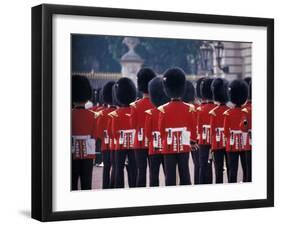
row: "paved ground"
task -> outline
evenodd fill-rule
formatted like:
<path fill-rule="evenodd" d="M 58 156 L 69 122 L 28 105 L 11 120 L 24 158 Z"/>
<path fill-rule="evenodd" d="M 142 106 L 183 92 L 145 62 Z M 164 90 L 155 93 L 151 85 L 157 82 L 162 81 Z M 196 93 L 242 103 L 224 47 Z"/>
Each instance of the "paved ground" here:
<path fill-rule="evenodd" d="M 93 173 L 92 188 L 95 189 L 101 189 L 102 187 L 102 173 L 103 167 L 96 167 L 96 165 L 93 169 Z M 189 161 L 191 180 L 193 184 L 193 170 L 194 166 L 193 165 L 192 159 L 191 157 Z M 160 175 L 160 186 L 164 186 L 164 176 L 162 167 L 161 166 Z M 242 182 L 242 174 L 241 165 L 239 161 L 238 178 L 238 182 Z M 125 169 L 124 171 L 125 173 L 125 186 L 128 187 L 127 177 L 127 173 Z M 224 171 L 224 183 L 228 182 L 227 181 L 226 175 L 226 171 Z M 149 184 L 149 177 L 147 177 L 147 184 Z M 213 176 L 213 184 L 215 181 L 215 176 Z M 213 175 L 215 175 L 214 168 L 213 166 Z M 148 173 L 147 174 L 148 176 Z"/>

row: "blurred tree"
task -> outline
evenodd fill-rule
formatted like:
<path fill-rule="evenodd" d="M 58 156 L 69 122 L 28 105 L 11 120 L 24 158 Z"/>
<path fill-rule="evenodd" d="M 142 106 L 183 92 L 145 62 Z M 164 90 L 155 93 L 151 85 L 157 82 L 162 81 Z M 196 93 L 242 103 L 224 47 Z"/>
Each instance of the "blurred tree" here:
<path fill-rule="evenodd" d="M 116 36 L 79 35 L 72 35 L 72 71 L 92 71 L 90 70 L 108 72 L 120 72 L 121 68 L 119 62 L 119 60 L 124 53 L 129 49 L 122 43 L 124 37 Z M 192 66 L 187 60 L 187 54 L 196 57 L 198 54 L 200 44 L 201 46 L 201 41 L 193 40 L 158 38 L 140 38 L 140 44 L 136 47 L 136 51 L 144 60 L 144 65 L 153 68 L 158 73 L 163 73 L 167 68 L 176 66 L 181 68 L 188 74 L 192 72 Z"/>

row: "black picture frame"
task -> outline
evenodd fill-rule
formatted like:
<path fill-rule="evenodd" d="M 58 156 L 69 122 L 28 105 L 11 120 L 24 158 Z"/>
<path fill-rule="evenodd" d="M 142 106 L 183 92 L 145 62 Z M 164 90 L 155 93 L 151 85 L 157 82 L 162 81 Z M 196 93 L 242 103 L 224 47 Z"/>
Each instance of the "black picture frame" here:
<path fill-rule="evenodd" d="M 274 206 L 274 19 L 230 16 L 209 15 L 169 12 L 136 10 L 126 9 L 55 5 L 43 4 L 32 8 L 32 218 L 42 221 L 69 220 L 78 219 L 116 217 L 142 215 L 175 213 L 200 211 L 221 210 L 264 207 L 269 207 Z M 52 119 L 53 106 L 52 101 L 53 96 L 52 89 L 52 19 L 54 14 L 93 16 L 103 17 L 140 19 L 205 23 L 232 25 L 242 25 L 266 27 L 267 31 L 267 151 L 267 198 L 255 200 L 216 202 L 189 204 L 175 204 L 156 206 L 102 209 L 94 210 L 77 210 L 61 212 L 53 212 L 52 207 Z"/>

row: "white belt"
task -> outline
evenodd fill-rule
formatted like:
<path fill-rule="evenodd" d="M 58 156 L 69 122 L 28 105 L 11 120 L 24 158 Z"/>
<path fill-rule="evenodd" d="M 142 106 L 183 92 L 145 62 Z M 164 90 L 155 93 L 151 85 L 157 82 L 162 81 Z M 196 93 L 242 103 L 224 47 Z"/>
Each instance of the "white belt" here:
<path fill-rule="evenodd" d="M 224 128 L 220 127 L 218 127 L 214 130 L 218 130 L 219 132 L 223 132 L 224 130 Z"/>
<path fill-rule="evenodd" d="M 168 128 L 164 131 L 168 132 L 170 131 L 173 132 L 182 132 L 187 130 L 187 128 L 185 127 L 180 127 L 176 128 Z"/>
<path fill-rule="evenodd" d="M 238 134 L 242 134 L 242 130 L 231 130 L 229 131 L 235 135 Z"/>
<path fill-rule="evenodd" d="M 211 127 L 212 126 L 206 124 L 201 127 L 206 128 L 210 129 Z"/>
<path fill-rule="evenodd" d="M 72 136 L 73 139 L 80 140 L 86 140 L 91 138 L 91 136 L 89 135 L 80 135 L 76 136 Z"/>
<path fill-rule="evenodd" d="M 135 131 L 135 129 L 131 129 L 127 130 L 119 130 L 119 134 L 120 133 L 122 132 L 126 134 L 130 133 L 134 133 Z"/>

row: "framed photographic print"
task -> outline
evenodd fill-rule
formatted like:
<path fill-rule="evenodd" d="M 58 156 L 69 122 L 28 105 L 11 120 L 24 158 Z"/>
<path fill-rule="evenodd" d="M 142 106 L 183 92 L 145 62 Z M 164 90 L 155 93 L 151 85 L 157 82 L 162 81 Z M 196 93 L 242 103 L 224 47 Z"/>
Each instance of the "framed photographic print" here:
<path fill-rule="evenodd" d="M 32 8 L 32 217 L 41 221 L 47 221 L 144 215 L 264 207 L 274 206 L 274 19 L 152 11 L 43 4 Z"/>

